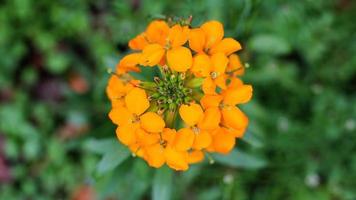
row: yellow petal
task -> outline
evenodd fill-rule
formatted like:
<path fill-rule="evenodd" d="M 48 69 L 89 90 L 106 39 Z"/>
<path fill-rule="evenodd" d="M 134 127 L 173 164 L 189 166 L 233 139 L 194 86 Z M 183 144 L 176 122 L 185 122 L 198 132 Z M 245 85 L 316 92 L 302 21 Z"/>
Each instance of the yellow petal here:
<path fill-rule="evenodd" d="M 223 94 L 225 94 L 223 102 L 225 103 L 223 104 L 231 105 L 242 104 L 246 103 L 251 99 L 253 90 L 251 85 L 242 85 L 242 86 L 235 88 L 229 89 Z"/>
<path fill-rule="evenodd" d="M 160 63 L 163 57 L 164 57 L 165 51 L 163 47 L 157 44 L 149 44 L 151 45 L 147 45 L 143 50 L 140 60 L 140 64 L 144 66 L 154 66 Z"/>
<path fill-rule="evenodd" d="M 204 51 L 205 39 L 205 34 L 203 30 L 199 28 L 194 29 L 190 30 L 189 37 L 189 47 L 193 50 L 198 53 L 200 53 Z"/>
<path fill-rule="evenodd" d="M 117 99 L 113 99 L 111 100 L 111 104 L 112 108 L 117 108 L 118 107 L 125 106 L 125 103 L 123 98 L 119 98 Z"/>
<path fill-rule="evenodd" d="M 226 75 L 224 74 L 222 74 L 219 76 L 215 79 L 214 78 L 214 83 L 219 87 L 224 90 L 226 89 Z"/>
<path fill-rule="evenodd" d="M 126 89 L 122 81 L 122 80 L 119 79 L 118 76 L 114 75 L 112 75 L 109 80 L 108 84 L 106 88 L 106 91 L 107 95 L 111 100 L 121 98 L 126 93 Z"/>
<path fill-rule="evenodd" d="M 219 125 L 221 119 L 221 115 L 220 111 L 218 107 L 211 107 L 205 110 L 203 119 L 198 123 L 198 127 L 201 129 L 206 130 L 212 130 L 216 129 Z"/>
<path fill-rule="evenodd" d="M 143 49 L 148 43 L 145 37 L 145 35 L 146 34 L 142 33 L 138 35 L 134 38 L 129 41 L 129 47 L 134 50 L 143 50 Z"/>
<path fill-rule="evenodd" d="M 218 73 L 218 75 L 224 74 L 229 60 L 228 59 L 223 53 L 215 53 L 217 54 L 213 54 L 211 57 L 212 71 Z"/>
<path fill-rule="evenodd" d="M 195 55 L 193 59 L 193 64 L 191 70 L 197 77 L 205 77 L 209 76 L 209 74 L 211 70 L 210 60 L 209 56 L 203 53 L 201 53 L 196 55 Z"/>
<path fill-rule="evenodd" d="M 245 70 L 243 65 L 238 55 L 234 54 L 233 54 L 229 56 L 229 62 L 227 68 L 227 72 L 230 72 L 234 74 L 234 76 L 244 75 L 242 74 L 244 74 L 244 70 Z"/>
<path fill-rule="evenodd" d="M 216 21 L 209 21 L 205 23 L 200 27 L 202 28 L 205 33 L 206 37 L 205 48 L 209 49 L 216 44 L 221 41 L 224 35 L 223 25 L 220 22 Z"/>
<path fill-rule="evenodd" d="M 164 148 L 159 144 L 155 144 L 150 146 L 144 147 L 144 158 L 147 162 L 149 165 L 149 166 L 157 168 L 161 167 L 165 162 Z"/>
<path fill-rule="evenodd" d="M 235 143 L 235 136 L 230 133 L 223 128 L 218 128 L 213 136 L 213 140 L 212 145 L 214 147 L 214 151 L 224 154 L 226 154 L 230 152 L 234 147 Z"/>
<path fill-rule="evenodd" d="M 216 94 L 215 89 L 216 89 L 216 85 L 213 80 L 209 77 L 205 78 L 202 85 L 202 89 L 204 93 L 205 94 L 209 95 L 213 95 Z"/>
<path fill-rule="evenodd" d="M 188 156 L 187 152 L 183 151 L 178 151 L 175 149 L 168 146 L 165 150 L 164 153 L 166 162 L 169 167 L 176 170 L 180 170 L 184 171 L 188 169 L 189 168 L 188 163 Z"/>
<path fill-rule="evenodd" d="M 157 43 L 163 46 L 164 45 L 165 45 L 167 37 L 168 37 L 169 30 L 169 26 L 168 25 L 165 21 L 159 20 L 155 20 L 149 24 L 145 32 L 147 38 L 150 43 Z"/>
<path fill-rule="evenodd" d="M 141 115 L 150 105 L 145 91 L 143 89 L 137 88 L 133 88 L 125 97 L 125 102 L 127 107 L 129 111 L 137 115 Z"/>
<path fill-rule="evenodd" d="M 221 95 L 205 95 L 201 98 L 200 102 L 203 107 L 204 108 L 206 109 L 210 107 L 218 107 L 223 98 Z"/>
<path fill-rule="evenodd" d="M 121 142 L 126 145 L 130 145 L 136 142 L 136 135 L 135 133 L 138 127 L 138 124 L 137 124 L 130 123 L 123 126 L 119 126 L 116 130 L 116 135 L 120 142 Z"/>
<path fill-rule="evenodd" d="M 242 86 L 243 84 L 242 80 L 238 78 L 234 77 L 235 78 L 230 78 L 230 82 L 228 86 L 230 90 L 231 87 L 232 88 L 236 88 Z"/>
<path fill-rule="evenodd" d="M 153 145 L 159 142 L 160 137 L 158 133 L 149 133 L 144 130 L 145 129 L 139 128 L 138 128 L 135 133 L 136 134 L 137 142 L 140 146 L 146 146 Z"/>
<path fill-rule="evenodd" d="M 196 151 L 189 152 L 188 155 L 188 163 L 191 164 L 197 163 L 203 161 L 204 157 L 204 153 L 201 151 L 196 150 Z"/>
<path fill-rule="evenodd" d="M 141 125 L 142 128 L 149 132 L 156 133 L 161 132 L 165 126 L 165 123 L 161 116 L 160 117 L 157 113 L 151 112 L 147 112 L 140 117 Z"/>
<path fill-rule="evenodd" d="M 126 107 L 122 106 L 119 106 L 112 109 L 109 114 L 109 118 L 111 119 L 113 123 L 119 125 L 119 126 L 123 126 L 130 123 L 134 120 L 134 116 L 133 116 L 132 112 L 129 111 Z"/>
<path fill-rule="evenodd" d="M 139 70 L 138 65 L 140 61 L 141 57 L 141 53 L 134 53 L 126 55 L 122 58 L 116 67 L 116 70 L 118 74 L 123 74 L 129 71 L 140 71 L 140 68 Z"/>
<path fill-rule="evenodd" d="M 182 47 L 177 47 L 167 51 L 167 62 L 169 67 L 173 70 L 179 72 L 184 72 L 191 68 L 192 64 L 192 56 L 191 52 L 188 48 L 184 47 L 180 46 Z"/>
<path fill-rule="evenodd" d="M 211 136 L 208 132 L 204 130 L 201 130 L 197 133 L 196 133 L 194 141 L 192 148 L 198 150 L 204 149 L 210 145 L 212 141 L 212 137 Z"/>
<path fill-rule="evenodd" d="M 168 144 L 172 144 L 176 135 L 176 131 L 175 129 L 165 128 L 164 129 L 162 133 L 162 139 L 168 143 Z"/>
<path fill-rule="evenodd" d="M 244 129 L 247 127 L 248 123 L 248 119 L 244 113 L 238 108 L 234 106 L 227 106 L 222 109 L 222 111 L 223 123 L 228 127 L 235 129 Z"/>
<path fill-rule="evenodd" d="M 241 46 L 239 42 L 232 38 L 225 38 L 211 48 L 209 53 L 212 54 L 218 53 L 221 52 L 225 54 L 225 55 L 229 55 L 241 49 Z"/>
<path fill-rule="evenodd" d="M 242 138 L 244 135 L 246 129 L 245 128 L 243 129 L 227 129 L 227 131 L 231 133 L 233 136 L 234 134 L 234 137 L 238 138 Z"/>
<path fill-rule="evenodd" d="M 185 151 L 191 148 L 194 141 L 195 136 L 193 131 L 189 128 L 183 128 L 179 130 L 176 135 L 173 142 L 173 146 L 178 150 L 181 151 Z"/>
<path fill-rule="evenodd" d="M 135 143 L 134 144 L 130 144 L 129 147 L 129 148 L 133 154 L 139 157 L 143 158 L 144 154 L 144 151 L 139 144 Z"/>
<path fill-rule="evenodd" d="M 189 34 L 189 30 L 188 26 L 186 26 L 182 27 L 181 25 L 177 24 L 170 28 L 169 33 L 169 40 L 172 48 L 176 47 L 181 46 L 185 44 L 187 42 Z"/>
<path fill-rule="evenodd" d="M 196 124 L 200 121 L 203 116 L 203 111 L 199 104 L 193 103 L 188 104 L 190 105 L 181 105 L 179 109 L 179 113 L 181 117 L 186 124 L 190 126 L 192 126 Z"/>

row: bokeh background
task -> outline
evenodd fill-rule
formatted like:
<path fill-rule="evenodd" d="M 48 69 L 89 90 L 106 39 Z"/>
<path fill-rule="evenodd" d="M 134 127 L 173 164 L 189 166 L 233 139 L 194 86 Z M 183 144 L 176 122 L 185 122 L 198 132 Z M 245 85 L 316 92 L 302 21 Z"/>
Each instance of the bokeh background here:
<path fill-rule="evenodd" d="M 314 200 L 356 200 L 356 6 L 354 0 L 302 0 L 298 1 L 264 0 L 172 0 L 160 1 L 138 0 L 57 0 L 6 0 L 0 2 L 0 199 L 8 200 L 27 199 L 74 199 L 78 200 L 101 199 L 189 199 L 212 200 L 216 199 L 259 200 L 271 199 Z M 239 53 L 243 61 L 249 64 L 244 81 L 254 86 L 254 100 L 242 108 L 250 118 L 249 129 L 244 139 L 239 141 L 234 154 L 227 158 L 216 157 L 217 162 L 211 165 L 206 162 L 195 166 L 185 173 L 174 173 L 166 168 L 155 170 L 148 167 L 142 160 L 133 158 L 114 140 L 115 128 L 107 117 L 110 106 L 105 94 L 105 87 L 108 79 L 107 68 L 113 68 L 118 60 L 127 53 L 127 41 L 142 31 L 152 18 L 162 15 L 186 17 L 193 14 L 193 25 L 199 25 L 205 21 L 213 19 L 220 20 L 225 26 L 225 35 L 239 40 L 245 48 Z"/>

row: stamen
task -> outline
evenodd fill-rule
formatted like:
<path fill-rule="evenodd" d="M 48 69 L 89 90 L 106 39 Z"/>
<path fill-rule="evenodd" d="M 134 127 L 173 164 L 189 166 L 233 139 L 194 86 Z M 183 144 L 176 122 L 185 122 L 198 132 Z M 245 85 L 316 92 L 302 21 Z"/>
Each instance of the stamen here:
<path fill-rule="evenodd" d="M 210 75 L 212 79 L 216 79 L 218 76 L 219 75 L 218 72 L 211 72 L 211 74 Z"/>
<path fill-rule="evenodd" d="M 132 123 L 136 123 L 140 121 L 140 117 L 138 115 L 134 114 L 133 116 Z"/>
<path fill-rule="evenodd" d="M 201 131 L 200 130 L 198 127 L 194 126 L 193 125 L 192 130 L 195 134 L 197 134 Z"/>

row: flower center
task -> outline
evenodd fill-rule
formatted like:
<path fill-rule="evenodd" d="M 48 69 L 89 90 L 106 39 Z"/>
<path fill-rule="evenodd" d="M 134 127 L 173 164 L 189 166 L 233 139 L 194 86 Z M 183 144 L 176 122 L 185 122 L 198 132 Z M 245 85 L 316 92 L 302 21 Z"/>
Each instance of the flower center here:
<path fill-rule="evenodd" d="M 156 85 L 155 90 L 151 96 L 151 100 L 156 101 L 160 110 L 171 110 L 171 111 L 175 110 L 182 104 L 186 104 L 192 101 L 191 95 L 193 90 L 185 86 L 185 75 L 182 73 L 172 73 L 174 72 L 163 72 L 162 77 L 155 77 L 155 81 Z"/>

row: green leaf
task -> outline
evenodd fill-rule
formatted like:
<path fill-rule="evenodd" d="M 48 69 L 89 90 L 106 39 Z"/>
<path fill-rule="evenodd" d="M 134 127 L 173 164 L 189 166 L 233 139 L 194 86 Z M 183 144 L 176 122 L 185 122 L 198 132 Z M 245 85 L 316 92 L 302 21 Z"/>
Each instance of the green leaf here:
<path fill-rule="evenodd" d="M 104 154 L 113 148 L 115 147 L 113 146 L 120 145 L 117 140 L 114 138 L 104 139 L 98 140 L 100 139 L 96 139 L 90 138 L 92 139 L 88 139 L 85 143 L 84 141 L 84 149 L 91 152 L 99 154 Z"/>
<path fill-rule="evenodd" d="M 263 35 L 258 35 L 254 37 L 250 40 L 249 47 L 253 50 L 260 53 L 274 54 L 277 55 L 286 54 L 290 52 L 291 51 L 291 47 L 290 45 L 284 38 L 273 35 L 269 35 L 265 34 Z"/>
<path fill-rule="evenodd" d="M 125 160 L 129 157 L 130 153 L 128 149 L 120 143 L 114 138 L 109 138 L 111 139 L 96 140 L 98 139 L 91 139 L 87 140 L 84 144 L 84 149 L 85 149 L 92 152 L 103 155 L 103 156 L 99 163 L 98 164 L 97 168 L 97 172 L 100 176 L 101 175 L 113 169 L 118 166 Z"/>
<path fill-rule="evenodd" d="M 153 200 L 167 200 L 171 199 L 172 185 L 172 178 L 173 174 L 172 170 L 165 166 L 160 169 L 156 171 L 153 182 L 152 197 Z"/>
<path fill-rule="evenodd" d="M 237 167 L 249 169 L 256 169 L 264 167 L 266 165 L 266 161 L 255 157 L 249 154 L 242 152 L 238 150 L 234 149 L 235 150 L 232 150 L 230 154 L 226 155 L 216 154 L 213 155 L 213 158 L 219 163 L 232 167 Z"/>
<path fill-rule="evenodd" d="M 103 158 L 102 158 L 97 167 L 97 173 L 101 175 L 108 171 L 112 170 L 118 166 L 125 160 L 129 157 L 130 153 L 127 149 L 127 148 L 122 145 L 118 145 L 110 151 L 104 154 Z"/>
<path fill-rule="evenodd" d="M 261 140 L 254 134 L 253 133 L 252 131 L 247 131 L 242 139 L 244 141 L 253 146 L 257 148 L 263 147 L 263 144 Z"/>

